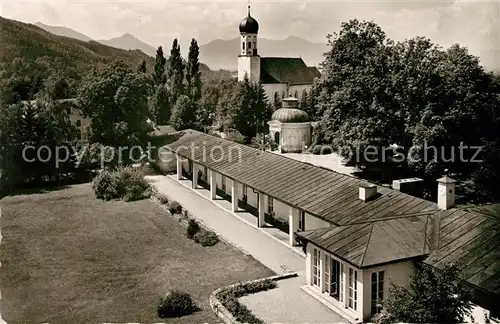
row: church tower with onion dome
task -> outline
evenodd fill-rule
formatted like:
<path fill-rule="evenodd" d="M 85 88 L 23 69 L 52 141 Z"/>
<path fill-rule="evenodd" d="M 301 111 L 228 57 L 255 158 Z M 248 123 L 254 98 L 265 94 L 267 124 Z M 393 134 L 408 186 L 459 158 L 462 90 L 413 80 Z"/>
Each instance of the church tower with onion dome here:
<path fill-rule="evenodd" d="M 256 83 L 260 82 L 260 57 L 258 54 L 258 49 L 257 36 L 259 29 L 259 23 L 250 15 L 250 4 L 248 7 L 248 15 L 241 21 L 239 26 L 240 38 L 240 54 L 238 57 L 238 80 L 243 81 L 245 73 L 251 82 Z"/>

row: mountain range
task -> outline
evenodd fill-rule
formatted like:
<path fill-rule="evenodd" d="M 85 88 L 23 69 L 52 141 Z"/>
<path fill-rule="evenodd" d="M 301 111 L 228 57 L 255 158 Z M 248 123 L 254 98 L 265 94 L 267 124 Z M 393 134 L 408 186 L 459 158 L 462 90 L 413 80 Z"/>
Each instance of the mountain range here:
<path fill-rule="evenodd" d="M 323 54 L 328 51 L 328 45 L 325 43 L 314 43 L 301 38 L 292 36 L 282 40 L 274 40 L 263 38 L 259 38 L 257 43 L 259 54 L 264 57 L 301 57 L 308 66 L 318 66 L 323 60 Z M 240 37 L 229 40 L 222 40 L 220 39 L 212 41 L 204 45 L 200 46 L 200 60 L 204 62 L 210 67 L 215 68 L 231 70 L 237 69 L 237 57 L 240 52 Z"/>
<path fill-rule="evenodd" d="M 141 45 L 142 42 L 134 42 L 132 37 L 128 36 L 121 38 L 129 42 L 125 43 L 109 39 L 109 43 L 116 44 L 123 47 L 117 48 L 94 41 L 82 34 L 68 28 L 35 24 L 28 24 L 0 17 L 0 29 L 2 33 L 0 40 L 0 77 L 4 69 L 9 70 L 15 60 L 22 60 L 29 64 L 37 63 L 38 68 L 43 69 L 40 76 L 46 77 L 49 73 L 45 70 L 57 70 L 60 75 L 67 75 L 71 78 L 79 79 L 89 71 L 96 62 L 111 62 L 115 60 L 121 60 L 135 70 L 144 58 L 148 70 L 152 72 L 154 61 L 152 55 L 145 53 L 144 49 L 135 49 L 137 45 Z M 224 79 L 231 78 L 231 72 L 222 70 L 213 71 L 205 64 L 200 62 L 200 70 L 202 79 L 209 78 Z M 129 46 L 134 49 L 123 48 Z"/>
<path fill-rule="evenodd" d="M 314 43 L 298 37 L 289 37 L 283 40 L 274 40 L 263 38 L 258 39 L 259 54 L 266 57 L 302 57 L 308 66 L 316 66 L 323 61 L 323 55 L 328 49 L 327 43 Z M 200 61 L 206 64 L 212 69 L 237 70 L 237 57 L 239 53 L 240 45 L 240 40 L 238 37 L 230 40 L 224 40 L 218 39 L 200 46 Z M 138 49 L 150 56 L 156 55 L 156 48 L 140 40 L 136 37 L 127 33 L 121 36 L 107 40 L 95 40 L 99 43 L 121 49 L 130 50 Z M 91 41 L 91 38 L 72 29 L 60 26 L 51 26 L 38 22 L 35 25 L 53 34 L 77 39 L 83 41 Z"/>

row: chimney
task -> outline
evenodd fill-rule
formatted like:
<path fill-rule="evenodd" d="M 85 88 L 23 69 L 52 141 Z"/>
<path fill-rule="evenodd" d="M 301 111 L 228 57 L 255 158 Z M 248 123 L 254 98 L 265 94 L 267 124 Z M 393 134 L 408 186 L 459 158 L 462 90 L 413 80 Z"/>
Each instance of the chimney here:
<path fill-rule="evenodd" d="M 455 207 L 455 180 L 451 179 L 446 175 L 441 178 L 437 180 L 438 184 L 438 193 L 437 204 L 440 209 L 445 210 Z"/>
<path fill-rule="evenodd" d="M 364 185 L 361 185 L 359 188 L 359 199 L 360 199 L 365 202 L 374 197 L 377 193 L 377 186 L 373 184 L 368 184 Z"/>
<path fill-rule="evenodd" d="M 419 178 L 406 178 L 408 179 L 403 179 L 393 180 L 392 184 L 392 188 L 395 190 L 414 196 L 421 198 L 423 197 L 423 179 Z"/>

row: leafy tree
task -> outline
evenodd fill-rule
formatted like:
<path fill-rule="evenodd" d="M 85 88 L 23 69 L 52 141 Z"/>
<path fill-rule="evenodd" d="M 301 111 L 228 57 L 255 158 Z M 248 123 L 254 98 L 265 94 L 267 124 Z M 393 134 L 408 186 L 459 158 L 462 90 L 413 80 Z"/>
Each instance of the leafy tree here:
<path fill-rule="evenodd" d="M 170 121 L 170 125 L 177 130 L 181 130 L 191 128 L 196 124 L 196 118 L 195 114 L 196 110 L 194 103 L 187 95 L 183 95 L 178 98 L 176 103 L 174 106 L 172 114 Z"/>
<path fill-rule="evenodd" d="M 167 88 L 172 102 L 177 102 L 177 98 L 184 93 L 184 63 L 183 59 L 181 55 L 180 45 L 178 43 L 177 39 L 174 39 L 168 61 L 167 78 Z"/>
<path fill-rule="evenodd" d="M 143 59 L 139 65 L 138 64 L 137 71 L 139 73 L 146 73 L 147 69 L 147 67 L 145 59 Z"/>
<path fill-rule="evenodd" d="M 9 190 L 27 186 L 29 187 L 40 186 L 47 183 L 52 184 L 59 183 L 60 175 L 64 174 L 66 178 L 70 173 L 74 173 L 74 161 L 71 157 L 71 143 L 75 138 L 75 129 L 69 121 L 69 117 L 60 105 L 50 99 L 46 101 L 40 99 L 35 102 L 31 102 L 8 105 L 0 104 L 0 168 L 2 172 L 0 179 L 3 189 Z"/>
<path fill-rule="evenodd" d="M 266 94 L 262 84 L 261 83 L 257 83 L 252 85 L 252 96 L 251 109 L 253 118 L 252 122 L 257 135 L 265 132 L 266 124 L 270 119 L 272 114 L 272 108 L 269 102 Z"/>
<path fill-rule="evenodd" d="M 121 147 L 130 147 L 136 145 L 144 145 L 150 127 L 147 122 L 148 112 L 148 94 L 152 80 L 148 75 L 135 73 L 122 62 L 115 62 L 108 65 L 97 65 L 85 78 L 79 92 L 79 100 L 83 114 L 90 119 L 90 142 L 95 142 L 116 148 Z M 121 152 L 125 155 L 119 157 L 126 164 L 129 152 Z"/>
<path fill-rule="evenodd" d="M 250 143 L 252 138 L 264 131 L 266 121 L 270 118 L 272 111 L 264 90 L 261 84 L 254 84 L 250 83 L 249 78 L 245 76 L 244 80 L 238 84 L 235 90 L 224 99 L 221 109 L 218 111 L 223 121 L 223 128 L 226 130 L 236 130 L 244 136 L 246 143 Z"/>
<path fill-rule="evenodd" d="M 458 278 L 458 268 L 454 265 L 446 265 L 442 271 L 423 265 L 419 265 L 415 274 L 410 280 L 407 288 L 392 284 L 388 297 L 383 303 L 384 312 L 375 318 L 377 323 L 392 323 L 396 322 L 417 323 L 460 323 L 464 322 L 464 316 L 469 315 L 472 306 L 469 300 L 470 294 L 465 288 Z"/>
<path fill-rule="evenodd" d="M 353 162 L 363 169 L 381 171 L 382 180 L 392 181 L 396 172 L 398 176 L 417 176 L 432 182 L 446 169 L 460 181 L 470 181 L 480 164 L 468 162 L 476 152 L 466 149 L 461 158 L 459 146 L 480 146 L 486 143 L 499 143 L 496 117 L 500 112 L 499 89 L 491 75 L 485 73 L 477 58 L 469 54 L 465 48 L 455 45 L 446 50 L 440 48 L 427 39 L 420 37 L 396 43 L 386 37 L 384 32 L 375 23 L 352 20 L 342 24 L 341 32 L 329 36 L 330 51 L 326 55 L 322 67 L 322 77 L 317 79 L 311 93 L 312 100 L 307 112 L 319 119 L 319 127 L 315 128 L 314 137 L 318 143 L 331 144 L 346 158 L 351 153 L 357 153 Z M 401 149 L 397 152 L 408 158 L 397 161 L 393 150 L 387 150 L 391 144 L 397 144 Z M 378 152 L 373 156 L 369 156 L 366 149 L 371 146 L 376 147 Z M 433 146 L 432 152 L 428 150 L 428 146 Z M 493 183 L 486 180 L 482 183 Z M 491 158 L 496 154 L 489 154 Z"/>
<path fill-rule="evenodd" d="M 153 74 L 153 78 L 156 85 L 165 84 L 166 80 L 165 74 L 166 62 L 167 61 L 164 55 L 163 51 L 162 46 L 159 46 L 156 53 L 154 69 Z"/>
<path fill-rule="evenodd" d="M 201 96 L 201 77 L 199 59 L 199 47 L 196 40 L 192 39 L 189 50 L 188 61 L 186 67 L 187 94 L 195 101 L 200 100 Z"/>
<path fill-rule="evenodd" d="M 149 103 L 150 116 L 155 123 L 159 125 L 165 125 L 169 122 L 171 115 L 171 105 L 168 94 L 167 90 L 164 85 L 159 85 L 154 87 L 154 90 Z"/>

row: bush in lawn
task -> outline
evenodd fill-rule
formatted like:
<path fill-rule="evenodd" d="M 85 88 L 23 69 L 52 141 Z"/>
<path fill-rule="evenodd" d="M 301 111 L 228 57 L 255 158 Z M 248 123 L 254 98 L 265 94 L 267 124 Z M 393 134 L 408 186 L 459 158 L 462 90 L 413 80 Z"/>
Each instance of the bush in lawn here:
<path fill-rule="evenodd" d="M 203 230 L 199 230 L 194 236 L 194 241 L 205 247 L 206 246 L 212 246 L 218 243 L 219 241 L 218 237 L 217 236 L 214 232 L 210 231 Z"/>
<path fill-rule="evenodd" d="M 198 224 L 195 220 L 191 219 L 190 219 L 188 223 L 187 229 L 186 231 L 187 237 L 191 239 L 197 234 L 200 229 L 199 225 Z"/>
<path fill-rule="evenodd" d="M 181 291 L 173 290 L 168 292 L 161 298 L 157 307 L 157 313 L 160 318 L 178 317 L 191 314 L 199 309 L 194 302 L 189 294 Z"/>
<path fill-rule="evenodd" d="M 93 189 L 97 198 L 107 200 L 121 198 L 126 201 L 131 201 L 143 199 L 149 197 L 151 194 L 151 188 L 149 184 L 145 179 L 141 171 L 130 167 L 124 167 L 126 168 L 121 168 L 112 172 L 105 170 L 98 174 L 93 181 Z"/>
<path fill-rule="evenodd" d="M 178 214 L 182 213 L 182 206 L 176 201 L 172 201 L 169 206 L 169 210 L 172 215 L 174 214 Z"/>
<path fill-rule="evenodd" d="M 115 177 L 114 173 L 107 170 L 103 170 L 93 179 L 92 184 L 92 188 L 95 194 L 98 199 L 109 200 L 120 198 L 120 194 L 118 188 L 118 184 Z"/>
<path fill-rule="evenodd" d="M 144 174 L 139 168 L 125 167 L 119 169 L 114 172 L 115 174 L 119 192 L 121 197 L 126 201 L 133 201 L 142 199 L 150 197 L 151 192 L 149 183 L 144 179 Z"/>

